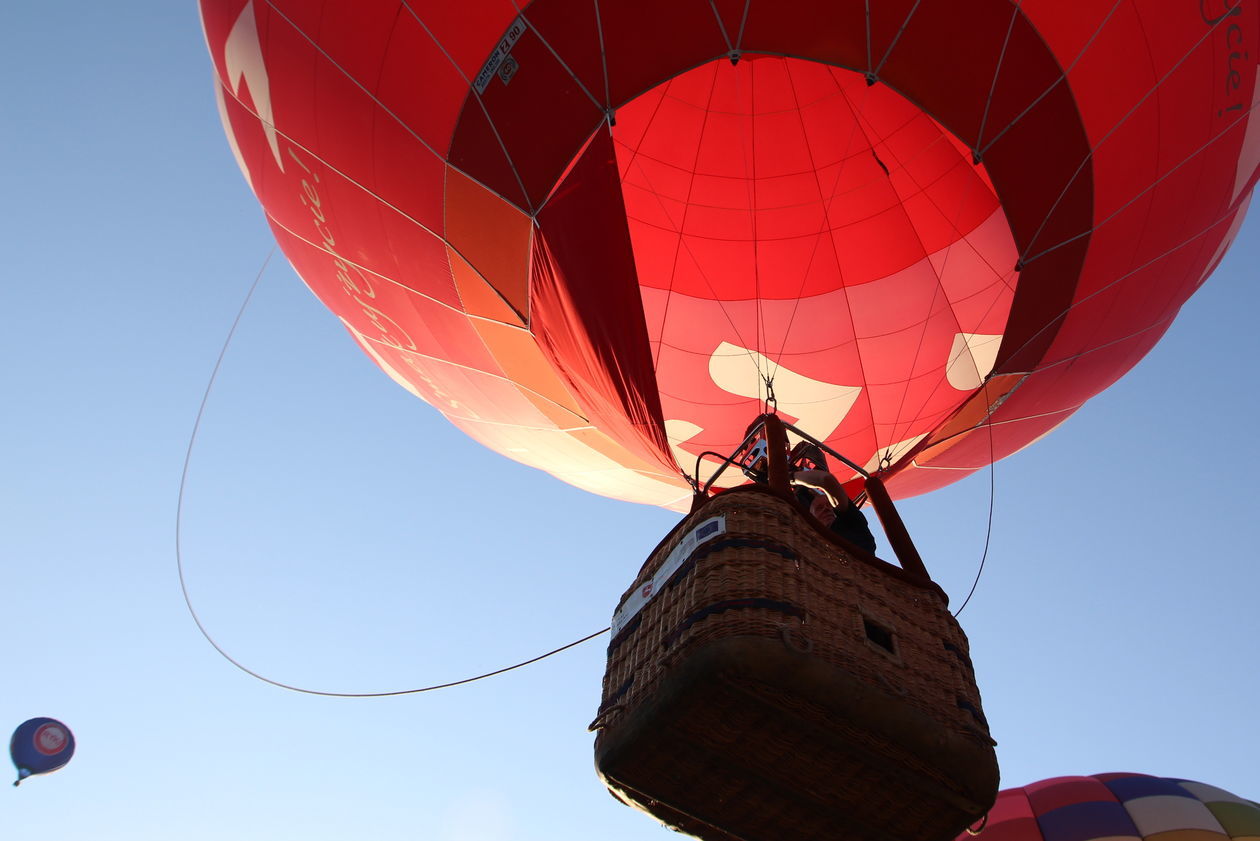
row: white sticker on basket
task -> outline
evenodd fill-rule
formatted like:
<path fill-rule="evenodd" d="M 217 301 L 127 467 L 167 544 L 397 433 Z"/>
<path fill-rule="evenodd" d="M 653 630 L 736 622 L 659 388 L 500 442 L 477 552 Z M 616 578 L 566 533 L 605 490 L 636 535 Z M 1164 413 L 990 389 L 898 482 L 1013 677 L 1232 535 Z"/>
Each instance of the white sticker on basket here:
<path fill-rule="evenodd" d="M 616 611 L 611 623 L 612 635 L 616 636 L 625 626 L 656 594 L 698 546 L 726 532 L 725 515 L 720 515 L 701 522 L 684 536 L 670 553 L 664 562 L 649 581 L 642 584 L 634 591 L 630 593 Z"/>

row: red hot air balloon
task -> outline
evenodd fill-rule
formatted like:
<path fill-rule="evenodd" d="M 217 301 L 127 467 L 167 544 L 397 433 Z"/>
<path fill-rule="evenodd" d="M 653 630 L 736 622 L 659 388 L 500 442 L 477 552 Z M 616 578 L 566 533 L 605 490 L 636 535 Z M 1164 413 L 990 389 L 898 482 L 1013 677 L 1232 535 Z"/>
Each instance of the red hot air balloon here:
<path fill-rule="evenodd" d="M 986 841 L 1098 841 L 1119 838 L 1167 841 L 1230 841 L 1260 837 L 1260 804 L 1203 783 L 1128 773 L 1115 773 L 1081 777 L 1059 777 L 1000 792 L 980 837 Z M 971 841 L 972 835 L 961 834 L 957 841 Z"/>
<path fill-rule="evenodd" d="M 1036 441 L 1139 361 L 1221 259 L 1241 225 L 1260 163 L 1260 5 L 1236 0 L 974 0 L 757 0 L 680 3 L 669 0 L 464 0 L 200 0 L 223 121 L 234 153 L 292 266 L 385 372 L 484 445 L 585 489 L 634 501 L 685 508 L 698 455 L 731 451 L 765 406 L 883 477 L 895 497 L 936 489 Z"/>

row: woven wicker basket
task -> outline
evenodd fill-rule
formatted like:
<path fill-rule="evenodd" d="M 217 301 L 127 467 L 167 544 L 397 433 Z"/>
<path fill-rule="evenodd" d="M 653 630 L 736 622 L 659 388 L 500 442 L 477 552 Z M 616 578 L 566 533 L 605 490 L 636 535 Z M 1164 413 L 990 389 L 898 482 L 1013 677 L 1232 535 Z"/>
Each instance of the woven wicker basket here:
<path fill-rule="evenodd" d="M 611 639 L 595 746 L 597 770 L 614 795 L 681 831 L 712 841 L 939 841 L 947 841 L 985 814 L 997 795 L 998 771 L 964 637 L 938 587 L 831 537 L 791 502 L 765 487 L 749 486 L 721 493 L 696 510 L 658 546 L 621 602 Z"/>

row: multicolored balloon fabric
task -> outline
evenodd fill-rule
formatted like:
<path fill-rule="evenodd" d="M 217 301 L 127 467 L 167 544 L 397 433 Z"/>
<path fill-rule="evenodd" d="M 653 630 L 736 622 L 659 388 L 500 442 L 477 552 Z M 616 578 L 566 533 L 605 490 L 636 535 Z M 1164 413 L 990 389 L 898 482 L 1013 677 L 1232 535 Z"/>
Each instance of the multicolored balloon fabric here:
<path fill-rule="evenodd" d="M 1040 439 L 1141 360 L 1220 261 L 1240 229 L 1260 168 L 1260 3 L 1228 0 L 786 0 L 199 0 L 229 146 L 291 265 L 382 370 L 480 443 L 594 493 L 686 510 L 692 493 L 684 474 L 705 480 L 767 407 L 883 478 L 893 496 L 916 495 L 953 482 Z"/>
<path fill-rule="evenodd" d="M 980 841 L 1097 841 L 1117 839 L 1156 841 L 1260 841 L 1260 804 L 1213 786 L 1193 781 L 1127 773 L 1110 773 L 1088 776 L 1054 778 L 1001 792 L 979 837 Z M 958 841 L 975 841 L 969 834 L 962 834 Z"/>
<path fill-rule="evenodd" d="M 75 740 L 71 731 L 64 723 L 51 718 L 40 717 L 27 720 L 17 727 L 11 738 L 10 747 L 11 758 L 18 771 L 18 778 L 14 783 L 15 787 L 29 776 L 48 773 L 64 766 L 72 758 L 75 748 Z"/>

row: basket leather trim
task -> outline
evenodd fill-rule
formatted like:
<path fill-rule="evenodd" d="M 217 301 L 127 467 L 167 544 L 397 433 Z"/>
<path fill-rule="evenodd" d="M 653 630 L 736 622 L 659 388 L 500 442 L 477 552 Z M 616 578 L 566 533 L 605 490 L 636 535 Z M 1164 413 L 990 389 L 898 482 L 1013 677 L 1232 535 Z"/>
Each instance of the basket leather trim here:
<path fill-rule="evenodd" d="M 732 536 L 704 544 L 696 548 L 688 558 L 673 572 L 659 590 L 666 590 L 672 588 L 693 570 L 698 562 L 714 552 L 729 548 L 748 548 L 761 549 L 780 556 L 786 560 L 797 561 L 800 557 L 798 553 L 790 547 L 780 542 L 761 537 Z M 640 627 L 642 619 L 642 613 L 637 613 L 610 641 L 606 651 L 610 655 Z"/>
<path fill-rule="evenodd" d="M 691 614 L 670 634 L 660 644 L 666 649 L 695 624 L 710 616 L 722 613 L 730 610 L 759 608 L 772 610 L 804 620 L 806 611 L 788 602 L 756 597 L 720 601 L 705 607 Z"/>

